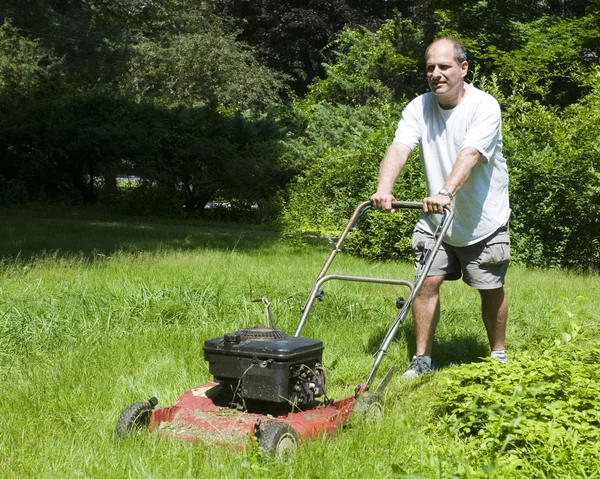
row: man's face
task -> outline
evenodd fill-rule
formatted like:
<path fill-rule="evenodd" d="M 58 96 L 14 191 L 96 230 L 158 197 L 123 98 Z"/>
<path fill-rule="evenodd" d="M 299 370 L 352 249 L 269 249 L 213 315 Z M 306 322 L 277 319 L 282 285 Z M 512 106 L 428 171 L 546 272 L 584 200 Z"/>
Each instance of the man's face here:
<path fill-rule="evenodd" d="M 429 50 L 426 63 L 427 81 L 432 92 L 441 99 L 457 96 L 463 87 L 464 79 L 468 70 L 468 62 L 463 62 L 460 64 L 454 59 L 454 48 L 451 42 L 445 40 L 441 40 L 433 44 Z"/>

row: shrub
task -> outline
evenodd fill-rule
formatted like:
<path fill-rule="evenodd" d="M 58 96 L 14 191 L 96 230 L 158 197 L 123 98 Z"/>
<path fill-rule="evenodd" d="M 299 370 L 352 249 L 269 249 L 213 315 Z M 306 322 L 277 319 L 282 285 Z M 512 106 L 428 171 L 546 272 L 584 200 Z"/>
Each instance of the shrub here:
<path fill-rule="evenodd" d="M 351 109 L 344 106 L 320 103 L 309 117 L 309 134 L 316 137 L 311 147 L 307 145 L 303 152 L 311 151 L 315 155 L 291 186 L 283 220 L 286 233 L 308 232 L 326 235 L 335 235 L 341 232 L 358 204 L 369 199 L 377 187 L 378 172 L 383 153 L 393 137 L 393 132 L 400 115 L 400 108 L 377 109 L 368 105 Z M 355 233 L 350 237 L 346 247 L 349 251 L 371 259 L 408 259 L 410 255 L 408 242 L 417 217 L 412 213 L 391 215 L 379 213 L 371 213 L 358 223 Z M 408 163 L 395 189 L 397 200 L 418 201 L 424 197 L 425 188 L 418 156 L 415 152 Z"/>
<path fill-rule="evenodd" d="M 600 374 L 597 367 L 600 356 L 600 343 L 579 341 L 579 327 L 573 325 L 573 330 L 537 357 L 526 353 L 518 355 L 506 365 L 489 360 L 457 369 L 435 401 L 435 410 L 440 419 L 437 427 L 449 430 L 463 445 L 468 459 L 474 463 L 492 459 L 496 464 L 496 469 L 510 477 L 545 478 L 582 477 L 597 470 L 600 456 L 597 446 L 600 436 Z"/>
<path fill-rule="evenodd" d="M 600 267 L 600 240 L 597 234 L 600 215 L 600 175 L 597 170 L 600 162 L 598 140 L 600 133 L 600 92 L 596 89 L 583 99 L 563 110 L 525 101 L 517 94 L 500 100 L 505 108 L 506 155 L 509 160 L 511 202 L 513 211 L 511 226 L 516 260 L 531 266 L 546 267 L 565 267 L 597 271 Z"/>

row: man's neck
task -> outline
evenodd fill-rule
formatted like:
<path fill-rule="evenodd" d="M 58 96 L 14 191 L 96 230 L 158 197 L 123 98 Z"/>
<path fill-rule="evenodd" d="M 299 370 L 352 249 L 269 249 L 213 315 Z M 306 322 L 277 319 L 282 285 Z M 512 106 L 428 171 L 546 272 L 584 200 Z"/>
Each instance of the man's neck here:
<path fill-rule="evenodd" d="M 463 83 L 456 93 L 449 97 L 441 98 L 443 97 L 438 96 L 437 100 L 440 107 L 444 110 L 449 110 L 457 107 L 462 101 L 467 93 L 467 87 L 466 83 Z"/>

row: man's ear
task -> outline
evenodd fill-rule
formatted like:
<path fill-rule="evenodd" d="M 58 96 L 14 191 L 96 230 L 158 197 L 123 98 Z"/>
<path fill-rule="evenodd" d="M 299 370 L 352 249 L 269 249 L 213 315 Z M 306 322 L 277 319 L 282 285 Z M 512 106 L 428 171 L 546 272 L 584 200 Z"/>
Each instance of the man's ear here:
<path fill-rule="evenodd" d="M 461 71 L 461 75 L 463 78 L 467 75 L 468 71 L 468 61 L 464 61 L 460 66 Z"/>

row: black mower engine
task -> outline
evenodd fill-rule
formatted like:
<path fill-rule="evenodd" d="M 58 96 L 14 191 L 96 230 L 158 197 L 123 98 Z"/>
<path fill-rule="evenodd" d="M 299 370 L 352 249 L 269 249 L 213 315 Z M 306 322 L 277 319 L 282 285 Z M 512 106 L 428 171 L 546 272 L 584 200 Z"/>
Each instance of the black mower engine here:
<path fill-rule="evenodd" d="M 224 336 L 204 341 L 204 357 L 209 363 L 209 371 L 219 384 L 219 389 L 224 394 L 232 395 L 245 401 L 254 400 L 296 406 L 303 406 L 311 403 L 317 398 L 326 395 L 326 373 L 321 364 L 323 347 L 322 341 L 306 338 L 289 336 L 279 329 L 264 327 L 242 329 Z"/>

